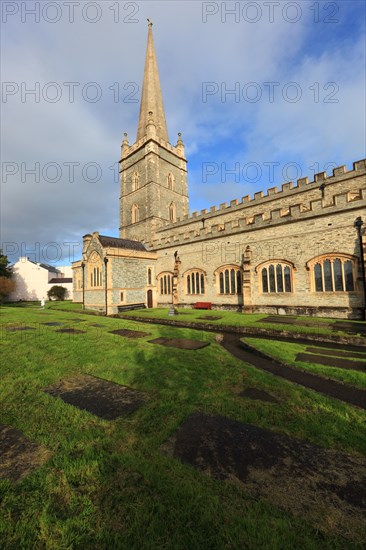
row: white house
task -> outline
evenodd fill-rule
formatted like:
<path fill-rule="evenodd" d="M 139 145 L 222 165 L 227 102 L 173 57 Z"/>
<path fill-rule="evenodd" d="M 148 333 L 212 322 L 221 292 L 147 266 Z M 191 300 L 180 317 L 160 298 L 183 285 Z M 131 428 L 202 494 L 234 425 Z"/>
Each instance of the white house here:
<path fill-rule="evenodd" d="M 57 285 L 62 286 L 67 289 L 66 299 L 73 299 L 72 271 L 71 266 L 67 266 L 57 267 L 42 263 L 33 262 L 26 257 L 20 257 L 18 261 L 13 266 L 13 275 L 16 285 L 15 291 L 8 296 L 8 301 L 31 301 L 40 300 L 43 298 L 47 299 L 47 293 L 53 285 Z"/>

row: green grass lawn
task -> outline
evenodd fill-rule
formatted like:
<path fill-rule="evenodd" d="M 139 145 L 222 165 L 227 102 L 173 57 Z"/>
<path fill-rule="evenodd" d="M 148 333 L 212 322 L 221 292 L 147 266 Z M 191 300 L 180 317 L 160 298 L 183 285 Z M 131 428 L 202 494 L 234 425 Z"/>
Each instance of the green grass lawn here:
<path fill-rule="evenodd" d="M 337 327 L 336 324 L 340 319 L 320 318 L 297 316 L 296 319 L 300 322 L 311 323 L 311 326 L 306 326 L 275 323 L 261 322 L 268 314 L 245 314 L 233 311 L 211 310 L 178 309 L 178 315 L 173 317 L 168 317 L 169 308 L 156 308 L 152 309 L 139 310 L 126 312 L 127 316 L 175 320 L 181 322 L 189 322 L 212 323 L 218 326 L 233 326 L 263 328 L 273 331 L 284 331 L 296 333 L 318 334 L 347 335 L 347 333 Z M 222 319 L 211 321 L 200 317 L 209 316 L 220 316 Z M 365 325 L 363 322 L 347 320 L 356 327 Z M 277 315 L 278 319 L 284 316 Z"/>
<path fill-rule="evenodd" d="M 198 410 L 227 417 L 310 441 L 325 447 L 352 453 L 366 453 L 365 427 L 366 415 L 364 411 L 300 387 L 244 364 L 227 353 L 215 340 L 215 335 L 208 332 L 137 323 L 133 321 L 80 315 L 78 305 L 66 304 L 70 312 L 58 310 L 65 304 L 48 304 L 44 312 L 38 307 L 1 307 L 1 343 L 2 351 L 0 397 L 0 422 L 22 431 L 25 436 L 49 449 L 53 455 L 47 462 L 17 484 L 4 480 L 0 481 L 0 547 L 6 549 L 32 548 L 61 549 L 71 548 L 104 549 L 176 549 L 266 548 L 271 549 L 356 548 L 356 544 L 307 523 L 264 501 L 251 498 L 234 482 L 217 481 L 161 453 L 160 447 L 190 413 Z M 149 396 L 148 402 L 130 416 L 107 422 L 43 392 L 44 388 L 60 380 L 81 373 L 86 373 L 146 392 Z M 149 344 L 147 340 L 162 336 L 210 341 L 209 347 L 194 352 Z M 279 400 L 278 404 L 249 400 L 238 395 L 245 387 L 255 387 L 269 392 Z M 41 323 L 53 321 L 63 322 L 87 331 L 79 335 L 61 334 Z M 147 331 L 151 335 L 135 341 L 107 333 L 118 328 Z M 37 328 L 28 332 L 9 332 L 3 329 L 6 324 L 24 324 Z M 85 321 L 77 324 L 73 319 L 82 317 Z M 91 327 L 96 322 L 104 326 L 99 328 Z"/>
<path fill-rule="evenodd" d="M 295 360 L 298 353 L 303 353 L 310 344 L 305 345 L 289 342 L 281 342 L 273 340 L 268 340 L 257 338 L 250 338 L 246 337 L 241 340 L 262 352 L 290 366 L 299 368 L 330 379 L 340 381 L 346 384 L 361 388 L 366 388 L 366 372 L 358 371 L 326 366 L 318 364 L 314 359 L 314 363 L 309 363 Z M 357 361 L 358 358 L 350 357 L 349 360 Z M 358 354 L 360 359 L 364 359 L 365 355 Z M 311 347 L 316 347 L 316 343 Z M 329 347 L 331 350 L 331 343 Z"/>

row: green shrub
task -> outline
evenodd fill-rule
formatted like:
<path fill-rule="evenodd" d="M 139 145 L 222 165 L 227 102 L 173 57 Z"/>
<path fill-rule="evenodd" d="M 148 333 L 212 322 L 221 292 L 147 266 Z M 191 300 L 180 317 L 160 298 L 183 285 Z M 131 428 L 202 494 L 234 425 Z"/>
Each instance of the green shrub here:
<path fill-rule="evenodd" d="M 50 288 L 47 294 L 49 299 L 55 299 L 53 300 L 63 301 L 67 292 L 67 289 L 61 286 L 55 285 Z"/>

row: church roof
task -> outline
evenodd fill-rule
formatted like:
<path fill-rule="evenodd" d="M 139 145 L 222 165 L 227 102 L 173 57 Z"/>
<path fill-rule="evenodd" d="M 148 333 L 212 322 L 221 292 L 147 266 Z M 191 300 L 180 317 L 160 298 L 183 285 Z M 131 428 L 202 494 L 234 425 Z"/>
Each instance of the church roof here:
<path fill-rule="evenodd" d="M 149 20 L 148 31 L 148 36 L 144 74 L 141 99 L 139 120 L 137 136 L 137 142 L 146 136 L 146 127 L 150 117 L 148 112 L 152 112 L 152 118 L 156 127 L 156 135 L 167 142 L 169 141 L 163 102 L 159 74 L 153 37 L 152 28 L 152 24 Z"/>
<path fill-rule="evenodd" d="M 105 247 L 121 248 L 139 251 L 147 251 L 145 247 L 141 242 L 132 240 L 106 236 L 99 235 L 99 240 L 102 246 Z"/>
<path fill-rule="evenodd" d="M 48 264 L 37 262 L 35 262 L 27 258 L 27 261 L 34 265 L 42 268 L 50 272 L 59 273 L 61 272 L 54 266 L 52 266 Z M 19 258 L 19 261 L 22 261 L 22 258 Z"/>

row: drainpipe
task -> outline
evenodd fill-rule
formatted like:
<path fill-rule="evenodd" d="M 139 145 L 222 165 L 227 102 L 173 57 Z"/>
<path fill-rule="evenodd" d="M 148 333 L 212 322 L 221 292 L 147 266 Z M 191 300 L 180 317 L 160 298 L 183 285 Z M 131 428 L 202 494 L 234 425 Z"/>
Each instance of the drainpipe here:
<path fill-rule="evenodd" d="M 105 269 L 105 314 L 107 317 L 108 313 L 108 309 L 107 296 L 107 270 L 108 258 L 105 257 L 104 259 Z"/>
<path fill-rule="evenodd" d="M 82 308 L 84 311 L 85 307 L 85 277 L 84 273 L 85 269 L 85 263 L 83 262 L 81 263 L 82 273 Z"/>
<path fill-rule="evenodd" d="M 360 252 L 361 268 L 363 287 L 364 306 L 363 315 L 363 320 L 366 320 L 366 282 L 365 265 L 365 261 L 363 248 L 362 237 L 362 227 L 364 223 L 361 217 L 359 217 L 354 221 L 354 226 L 358 233 Z"/>

